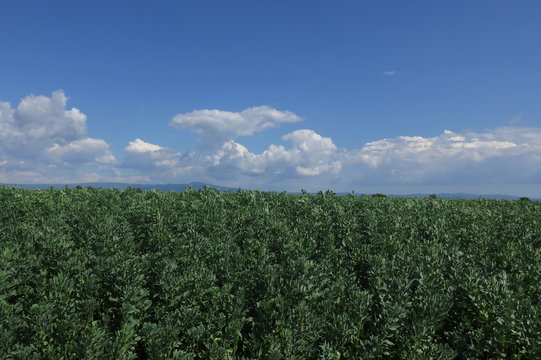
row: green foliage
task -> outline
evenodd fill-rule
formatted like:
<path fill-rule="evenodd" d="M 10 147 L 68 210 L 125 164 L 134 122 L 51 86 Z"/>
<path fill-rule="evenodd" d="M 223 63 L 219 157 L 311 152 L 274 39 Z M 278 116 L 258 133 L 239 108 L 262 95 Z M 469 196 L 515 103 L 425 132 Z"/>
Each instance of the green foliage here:
<path fill-rule="evenodd" d="M 341 196 L 322 191 L 316 195 L 250 191 L 221 193 L 211 188 L 177 193 L 131 189 L 123 191 L 86 188 L 36 191 L 0 187 L 0 359 L 448 359 L 541 359 L 541 203 L 530 201 L 427 199 Z"/>

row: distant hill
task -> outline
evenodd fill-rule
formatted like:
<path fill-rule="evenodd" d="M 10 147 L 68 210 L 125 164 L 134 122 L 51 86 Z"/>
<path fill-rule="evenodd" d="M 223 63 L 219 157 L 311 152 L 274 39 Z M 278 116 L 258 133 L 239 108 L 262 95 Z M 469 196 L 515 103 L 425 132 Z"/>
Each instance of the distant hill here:
<path fill-rule="evenodd" d="M 436 193 L 437 198 L 454 199 L 477 199 L 481 198 L 486 199 L 513 200 L 518 200 L 522 197 L 517 196 L 500 194 L 482 194 L 460 193 Z M 384 194 L 388 197 L 401 198 L 424 198 L 433 195 L 428 193 L 413 193 L 411 194 Z M 373 194 L 361 193 L 355 193 L 355 195 L 360 196 L 369 196 Z M 351 193 L 345 192 L 340 192 L 336 195 L 347 195 Z M 530 198 L 530 200 L 541 201 L 541 199 L 537 198 Z"/>
<path fill-rule="evenodd" d="M 513 200 L 517 200 L 521 197 L 516 196 L 497 194 L 482 194 L 484 195 L 465 193 L 439 193 L 435 195 L 439 198 L 462 199 L 476 199 L 480 198 L 489 199 L 496 199 Z M 426 197 L 430 195 L 426 194 L 412 194 L 410 195 L 398 195 L 396 196 L 419 197 Z"/>
<path fill-rule="evenodd" d="M 78 186 L 86 187 L 103 188 L 124 190 L 129 187 L 134 188 L 139 188 L 143 190 L 181 191 L 191 187 L 194 189 L 202 189 L 207 186 L 223 191 L 236 191 L 240 188 L 227 187 L 198 182 L 192 182 L 188 184 L 141 184 L 119 183 L 112 183 L 101 182 L 97 183 L 56 184 L 0 184 L 0 186 L 5 186 L 9 187 L 14 186 L 24 189 L 47 189 L 52 187 L 60 189 L 65 187 L 72 188 Z M 462 199 L 476 199 L 480 198 L 489 199 L 518 200 L 521 197 L 501 194 L 483 194 L 457 193 L 436 193 L 437 198 Z M 412 197 L 421 198 L 430 196 L 426 193 L 413 193 L 411 194 L 386 194 L 390 197 L 404 197 L 408 198 Z M 345 195 L 350 194 L 347 192 L 339 192 L 338 195 Z M 357 196 L 370 195 L 372 194 L 356 193 Z M 541 201 L 541 199 L 530 198 L 532 200 Z M 300 192 L 290 192 L 298 194 Z"/>
<path fill-rule="evenodd" d="M 482 194 L 460 193 L 436 193 L 437 198 L 454 199 L 477 199 L 481 198 L 486 199 L 512 200 L 518 200 L 522 197 L 517 196 L 500 194 Z M 432 194 L 424 193 L 414 193 L 410 194 L 388 194 L 387 197 L 408 198 L 424 198 L 429 196 Z M 541 199 L 529 198 L 532 200 L 539 201 Z M 340 195 L 344 195 L 348 193 L 340 193 Z M 370 194 L 361 194 L 364 195 L 372 195 Z"/>
<path fill-rule="evenodd" d="M 488 199 L 513 200 L 517 200 L 521 197 L 516 196 L 499 194 L 485 194 L 479 195 L 481 194 L 459 193 L 438 193 L 434 194 L 439 198 L 458 199 L 477 199 L 481 198 Z M 428 197 L 430 194 L 415 193 L 417 194 L 403 195 L 391 195 L 397 197 Z"/>

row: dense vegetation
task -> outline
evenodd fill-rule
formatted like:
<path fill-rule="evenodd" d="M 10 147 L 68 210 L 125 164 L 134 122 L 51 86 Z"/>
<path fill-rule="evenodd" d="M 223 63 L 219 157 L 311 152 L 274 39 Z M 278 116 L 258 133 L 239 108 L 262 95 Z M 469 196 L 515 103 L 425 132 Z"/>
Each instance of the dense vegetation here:
<path fill-rule="evenodd" d="M 0 359 L 436 359 L 541 359 L 541 203 L 529 201 L 466 200 L 336 196 L 331 193 L 288 195 L 283 193 L 198 191 L 188 190 L 181 193 L 133 190 L 107 190 L 86 188 L 38 191 L 0 187 Z"/>

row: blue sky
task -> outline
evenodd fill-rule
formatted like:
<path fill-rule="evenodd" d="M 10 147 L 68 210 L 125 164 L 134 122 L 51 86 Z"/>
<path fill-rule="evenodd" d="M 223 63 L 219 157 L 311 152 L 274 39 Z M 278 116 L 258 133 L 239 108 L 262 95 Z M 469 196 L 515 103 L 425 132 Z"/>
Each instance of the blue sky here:
<path fill-rule="evenodd" d="M 541 3 L 534 1 L 220 1 L 13 1 L 2 4 L 0 74 L 0 182 L 28 183 L 39 182 L 121 181 L 139 183 L 180 183 L 202 180 L 216 184 L 281 190 L 322 189 L 363 192 L 468 191 L 541 196 L 541 47 L 537 44 L 541 35 Z"/>

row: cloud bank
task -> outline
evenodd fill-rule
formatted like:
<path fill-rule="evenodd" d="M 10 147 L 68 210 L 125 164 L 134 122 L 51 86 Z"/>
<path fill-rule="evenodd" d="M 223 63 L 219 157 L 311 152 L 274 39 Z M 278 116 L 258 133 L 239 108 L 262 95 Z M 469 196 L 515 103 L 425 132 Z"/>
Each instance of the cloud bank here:
<path fill-rule="evenodd" d="M 68 97 L 61 91 L 56 91 L 50 97 L 28 95 L 14 109 L 8 102 L 0 102 L 0 182 L 72 182 L 85 180 L 166 183 L 202 181 L 225 185 L 295 190 L 332 188 L 343 192 L 371 185 L 522 184 L 541 184 L 541 129 L 512 126 L 465 132 L 445 130 L 433 137 L 401 136 L 370 141 L 352 149 L 340 148 L 333 140 L 310 129 L 299 129 L 284 134 L 281 138 L 287 145 L 269 144 L 265 150 L 259 153 L 252 152 L 237 138 L 251 135 L 282 124 L 299 122 L 301 118 L 292 112 L 279 110 L 266 106 L 253 107 L 239 112 L 216 110 L 197 110 L 189 113 L 176 115 L 168 124 L 174 128 L 196 133 L 204 147 L 201 151 L 186 153 L 136 138 L 125 144 L 122 154 L 113 154 L 106 140 L 89 137 L 87 133 L 87 118 L 78 108 L 67 108 Z"/>
<path fill-rule="evenodd" d="M 366 144 L 359 149 L 347 152 L 345 156 L 345 161 L 353 166 L 357 165 L 364 170 L 357 174 L 368 183 L 417 183 L 422 184 L 435 183 L 439 184 L 460 183 L 524 183 L 541 182 L 541 173 L 535 163 L 541 159 L 541 129 L 512 127 L 502 127 L 478 133 L 473 132 L 457 133 L 447 130 L 437 136 L 428 138 L 422 137 L 400 136 L 395 138 L 378 140 Z"/>

